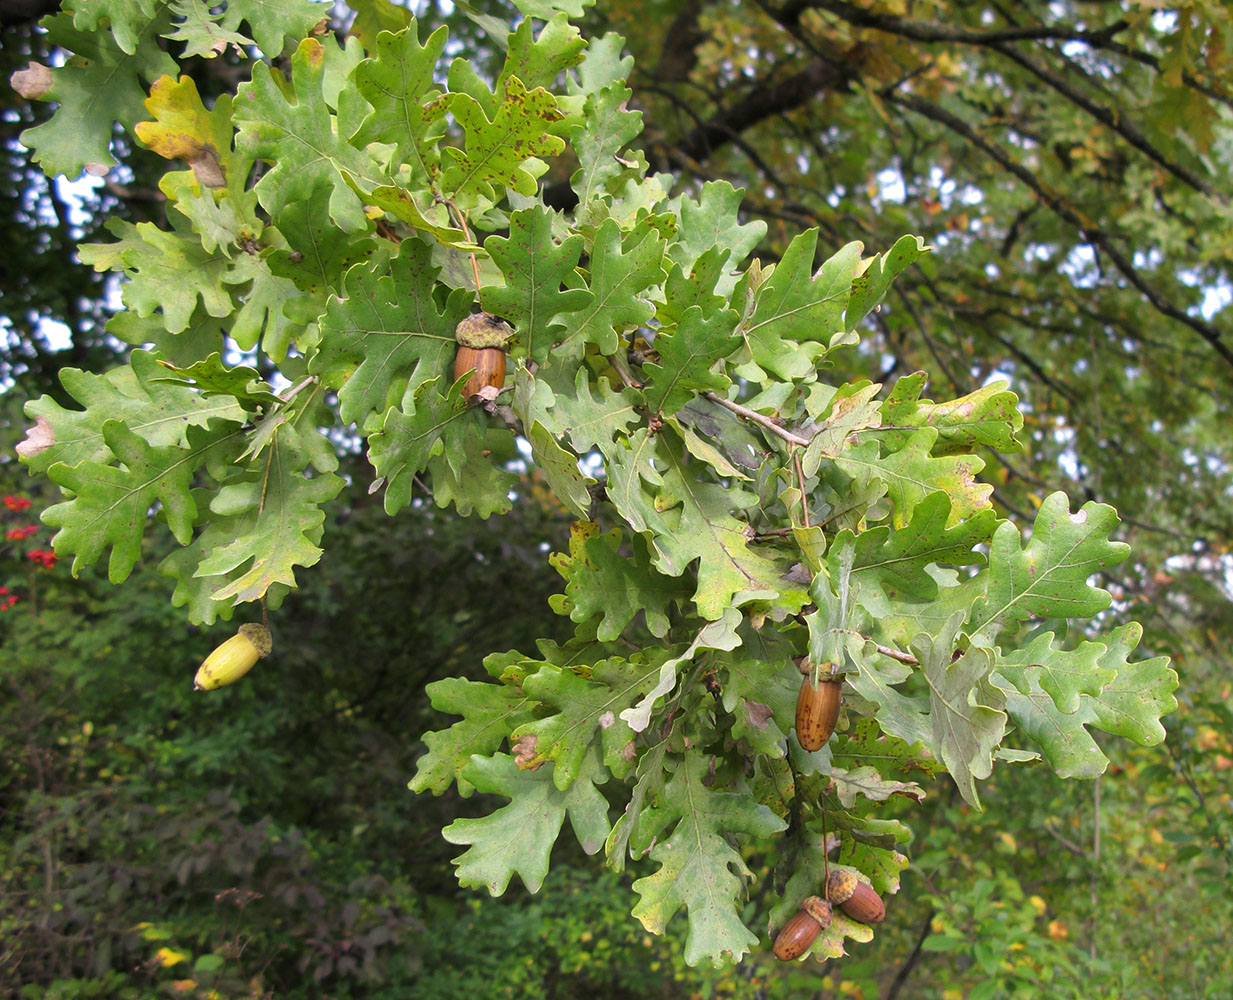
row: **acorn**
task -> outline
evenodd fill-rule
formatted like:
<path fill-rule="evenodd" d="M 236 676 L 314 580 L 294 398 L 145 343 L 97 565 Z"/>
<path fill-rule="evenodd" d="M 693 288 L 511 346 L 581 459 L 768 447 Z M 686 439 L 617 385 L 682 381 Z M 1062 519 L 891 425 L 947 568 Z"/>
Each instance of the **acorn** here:
<path fill-rule="evenodd" d="M 194 690 L 212 690 L 234 683 L 247 673 L 259 659 L 269 655 L 272 649 L 272 641 L 269 629 L 262 625 L 254 624 L 240 625 L 237 633 L 212 651 L 197 671 L 194 681 Z"/>
<path fill-rule="evenodd" d="M 777 958 L 787 961 L 797 959 L 808 951 L 821 931 L 831 924 L 831 906 L 827 901 L 815 896 L 810 896 L 803 901 L 799 910 L 781 929 L 774 943 L 773 952 Z"/>
<path fill-rule="evenodd" d="M 504 384 L 506 369 L 505 348 L 514 335 L 509 325 L 492 314 L 480 311 L 463 319 L 456 327 L 455 336 L 458 346 L 454 369 L 455 381 L 471 370 L 473 374 L 468 378 L 463 391 L 464 398 L 469 400 L 479 395 L 481 389 L 490 386 L 500 389 Z"/>
<path fill-rule="evenodd" d="M 841 703 L 842 677 L 833 672 L 834 664 L 821 665 L 819 681 L 816 685 L 811 681 L 812 666 L 805 660 L 798 664 L 803 674 L 796 710 L 795 725 L 798 742 L 805 751 L 817 751 L 825 745 L 834 731 Z"/>
<path fill-rule="evenodd" d="M 831 903 L 840 907 L 847 916 L 861 923 L 879 923 L 885 918 L 885 904 L 870 884 L 859 879 L 855 872 L 849 869 L 832 868 L 829 873 L 827 884 L 827 897 Z"/>

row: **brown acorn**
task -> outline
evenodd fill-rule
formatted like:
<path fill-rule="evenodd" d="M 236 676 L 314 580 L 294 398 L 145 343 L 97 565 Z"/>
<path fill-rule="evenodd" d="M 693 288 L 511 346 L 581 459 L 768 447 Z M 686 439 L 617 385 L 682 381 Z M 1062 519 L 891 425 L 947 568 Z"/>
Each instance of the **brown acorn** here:
<path fill-rule="evenodd" d="M 861 923 L 879 923 L 885 918 L 885 905 L 880 897 L 870 884 L 859 879 L 855 873 L 848 869 L 832 868 L 829 874 L 827 884 L 827 897 L 832 904 L 839 906 L 847 916 Z"/>
<path fill-rule="evenodd" d="M 841 700 L 842 680 L 824 674 L 815 687 L 809 675 L 803 676 L 796 709 L 795 724 L 798 742 L 807 752 L 821 749 L 828 741 L 834 730 L 838 717 Z"/>
<path fill-rule="evenodd" d="M 773 952 L 779 959 L 787 961 L 797 959 L 810 948 L 820 932 L 830 925 L 831 919 L 831 908 L 829 903 L 819 897 L 811 896 L 804 901 L 798 911 L 781 929 L 774 943 Z"/>
<path fill-rule="evenodd" d="M 514 333 L 506 323 L 490 313 L 481 312 L 464 318 L 456 327 L 455 338 L 459 345 L 454 365 L 454 379 L 460 379 L 468 370 L 473 372 L 464 386 L 463 397 L 469 400 L 478 395 L 482 387 L 491 386 L 500 389 L 504 384 L 506 369 L 505 348 Z"/>

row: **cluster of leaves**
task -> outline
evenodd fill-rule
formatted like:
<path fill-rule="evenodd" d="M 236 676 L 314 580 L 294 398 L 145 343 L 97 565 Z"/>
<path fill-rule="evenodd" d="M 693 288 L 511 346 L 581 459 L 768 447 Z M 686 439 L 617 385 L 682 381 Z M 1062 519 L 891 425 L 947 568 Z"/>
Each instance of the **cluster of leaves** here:
<path fill-rule="evenodd" d="M 653 933 L 687 913 L 686 962 L 738 960 L 820 884 L 831 861 L 859 869 L 881 893 L 897 891 L 910 829 L 880 810 L 890 796 L 920 798 L 912 773 L 945 769 L 969 803 L 997 760 L 1045 759 L 1062 776 L 1095 776 L 1107 763 L 1091 731 L 1159 743 L 1176 680 L 1164 657 L 1131 661 L 1141 630 L 1128 624 L 1099 639 L 1066 640 L 1066 620 L 1096 617 L 1111 599 L 1088 581 L 1126 556 L 1110 506 L 1045 497 L 1028 535 L 993 512 L 977 448 L 1015 451 L 1022 422 L 1013 394 L 996 382 L 942 403 L 925 398 L 921 372 L 889 385 L 832 377 L 897 276 L 928 259 L 923 239 L 907 235 L 878 255 L 851 241 L 820 262 L 817 230 L 795 234 L 774 266 L 752 256 L 766 227 L 741 220 L 741 194 L 724 181 L 680 193 L 630 145 L 640 132 L 618 36 L 586 40 L 569 20 L 574 4 L 518 0 L 525 17 L 505 41 L 506 62 L 490 83 L 463 57 L 439 68 L 448 38 L 393 10 L 391 32 L 358 18 L 347 37 L 305 37 L 289 56 L 289 74 L 260 60 L 235 93 L 206 104 L 155 39 L 185 41 L 184 55 L 207 56 L 248 44 L 241 22 L 267 54 L 306 31 L 319 8 L 293 5 L 298 20 L 263 21 L 265 7 L 237 2 L 173 24 L 171 10 L 117 5 L 104 25 L 97 6 L 71 2 L 48 26 L 82 61 L 70 62 L 42 96 L 62 102 L 56 116 L 24 138 L 49 171 L 106 161 L 105 138 L 64 140 L 77 116 L 108 117 L 73 96 L 97 76 L 149 83 L 148 97 L 113 83 L 114 118 L 157 154 L 189 165 L 162 178 L 170 226 L 115 224 L 116 242 L 82 247 L 83 260 L 127 276 L 112 333 L 135 345 L 129 364 L 102 375 L 70 370 L 62 378 L 80 410 L 43 398 L 27 407 L 36 424 L 20 452 L 67 495 L 44 516 L 78 573 L 108 554 L 109 579 L 121 583 L 141 559 L 149 521 L 162 520 L 180 546 L 160 563 L 190 621 L 209 624 L 247 602 L 281 603 L 301 570 L 321 559 L 325 506 L 340 494 L 339 454 L 362 442 L 390 515 L 428 493 L 437 505 L 487 517 L 511 509 L 516 448 L 578 524 L 555 561 L 566 587 L 554 606 L 575 624 L 573 637 L 486 658 L 487 682 L 453 678 L 431 685 L 434 706 L 464 719 L 430 737 L 412 788 L 504 795 L 509 805 L 447 826 L 460 882 L 501 894 L 515 874 L 537 890 L 566 817 L 585 853 L 603 852 L 612 869 L 647 858 L 633 913 Z M 470 402 L 449 375 L 455 327 L 478 302 L 516 330 L 508 401 Z M 805 754 L 790 735 L 799 661 L 837 664 L 847 675 L 847 719 L 833 745 Z M 760 915 L 746 912 L 751 850 L 773 850 L 776 903 Z M 573 211 L 548 208 L 538 182 L 556 156 L 568 165 Z M 873 931 L 839 916 L 812 949 L 832 958 Z M 253 353 L 256 365 L 231 364 L 235 350 Z"/>

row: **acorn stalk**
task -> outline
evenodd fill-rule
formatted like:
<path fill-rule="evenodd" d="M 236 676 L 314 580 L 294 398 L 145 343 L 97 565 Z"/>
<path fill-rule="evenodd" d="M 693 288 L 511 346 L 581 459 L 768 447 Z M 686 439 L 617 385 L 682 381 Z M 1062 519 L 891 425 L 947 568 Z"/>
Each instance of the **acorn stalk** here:
<path fill-rule="evenodd" d="M 241 678 L 254 666 L 258 659 L 268 656 L 272 649 L 272 641 L 269 629 L 262 625 L 246 624 L 240 626 L 236 634 L 213 650 L 199 668 L 194 679 L 194 690 L 213 690 L 233 683 Z"/>

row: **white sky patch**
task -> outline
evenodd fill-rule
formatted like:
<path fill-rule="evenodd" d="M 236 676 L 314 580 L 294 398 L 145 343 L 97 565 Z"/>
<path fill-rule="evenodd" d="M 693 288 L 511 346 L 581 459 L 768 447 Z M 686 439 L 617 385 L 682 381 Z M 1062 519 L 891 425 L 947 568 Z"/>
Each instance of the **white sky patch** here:
<path fill-rule="evenodd" d="M 902 204 L 906 198 L 906 187 L 902 173 L 898 168 L 885 168 L 876 175 L 879 186 L 878 198 L 884 201 Z"/>

